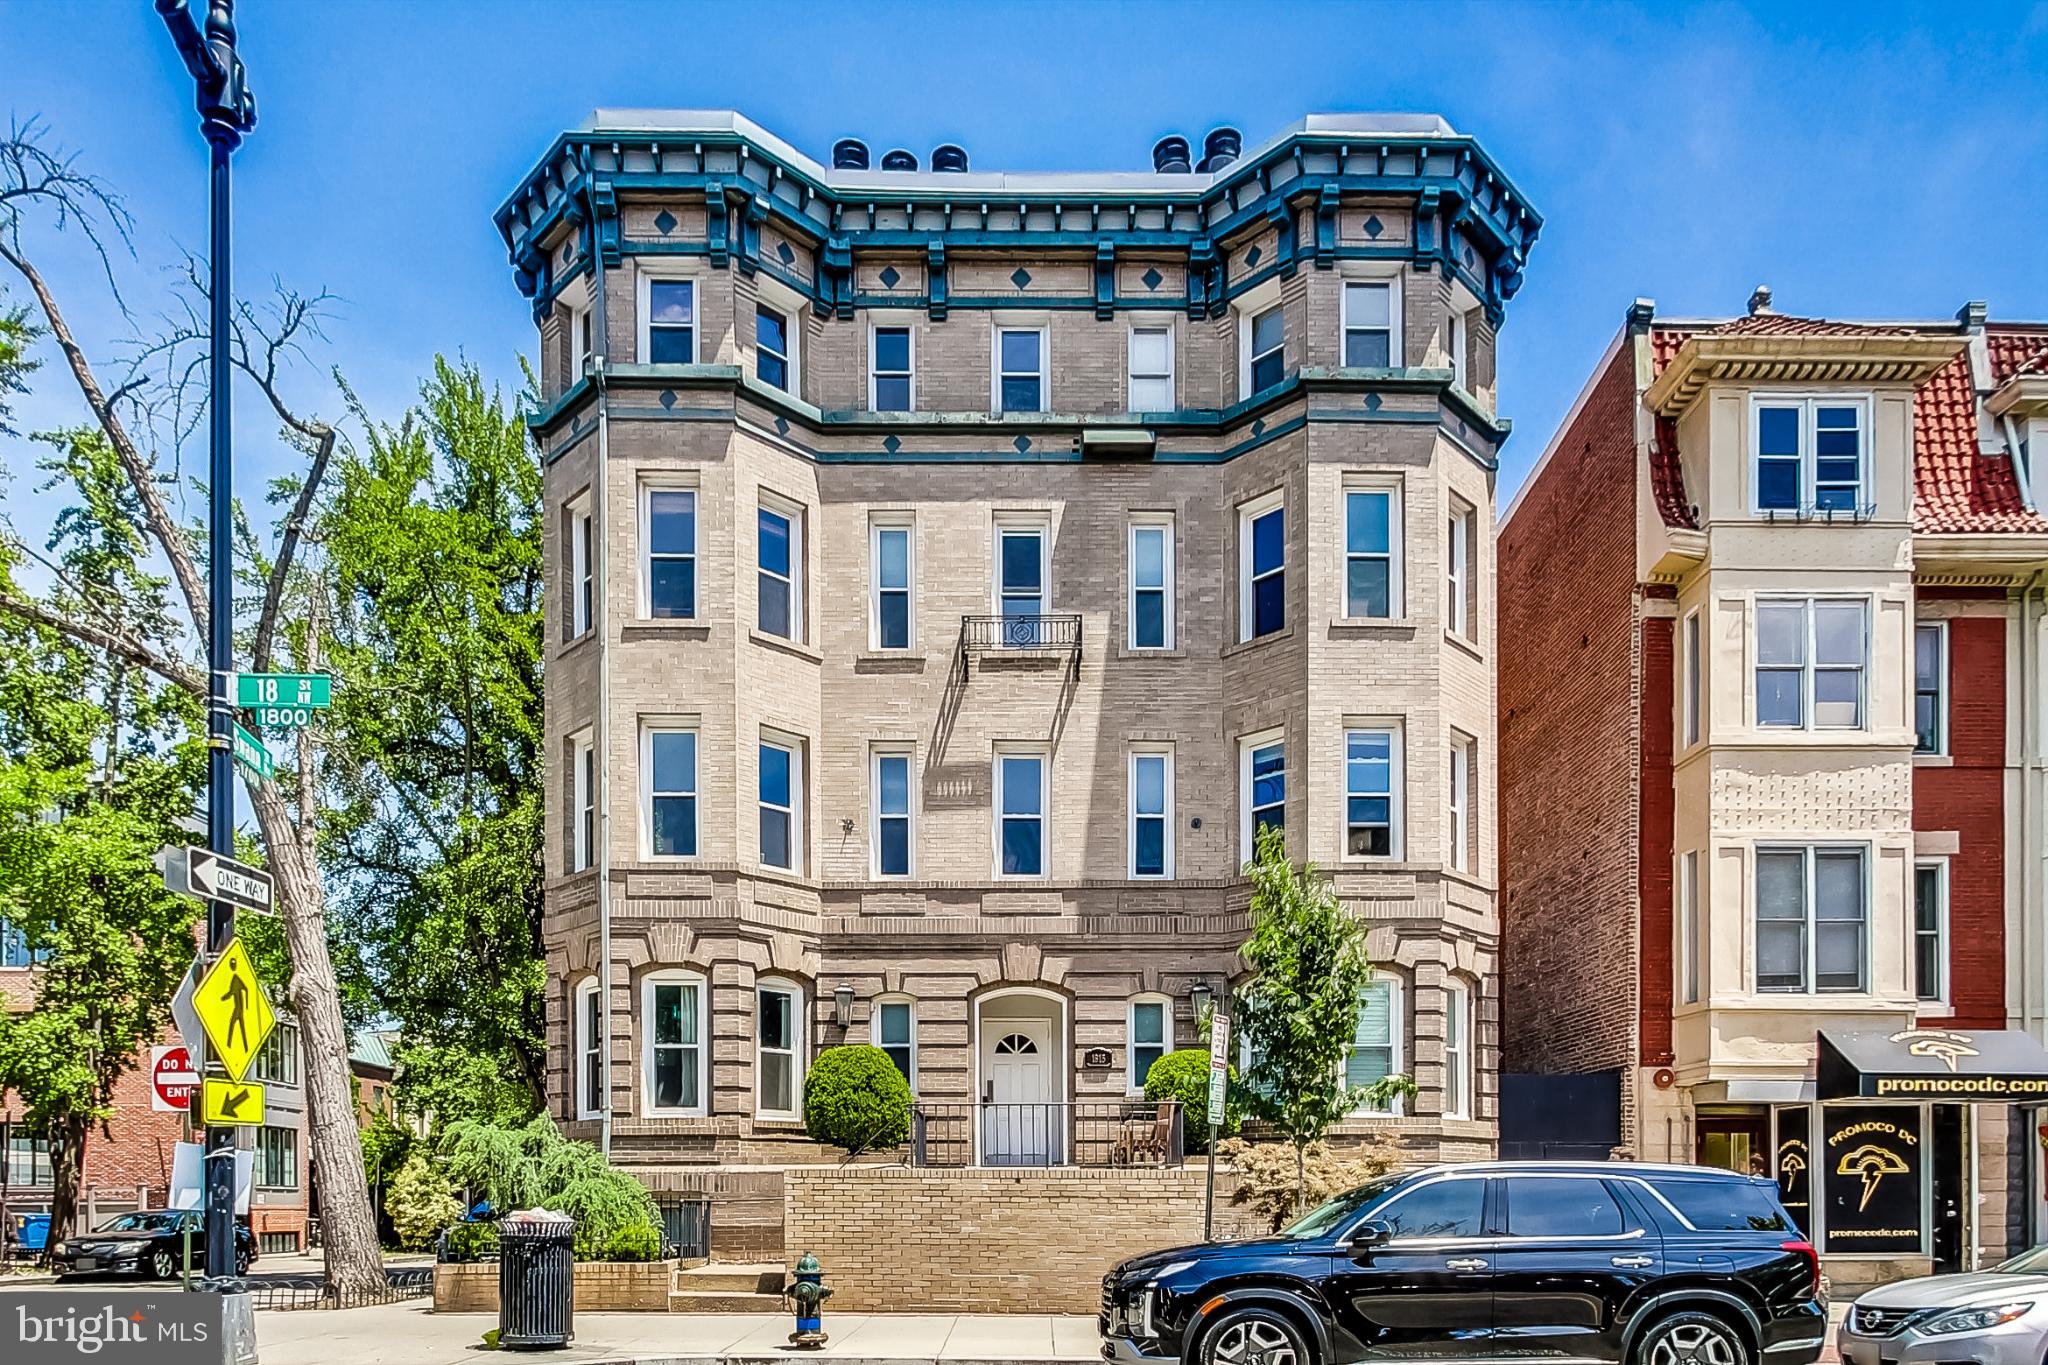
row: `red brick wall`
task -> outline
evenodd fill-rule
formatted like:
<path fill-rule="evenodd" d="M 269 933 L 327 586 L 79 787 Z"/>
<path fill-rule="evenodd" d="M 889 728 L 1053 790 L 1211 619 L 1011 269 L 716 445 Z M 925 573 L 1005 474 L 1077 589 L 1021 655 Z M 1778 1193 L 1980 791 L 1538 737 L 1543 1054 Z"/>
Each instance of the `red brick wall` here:
<path fill-rule="evenodd" d="M 1674 619 L 1648 616 L 1642 622 L 1642 684 L 1639 733 L 1638 894 L 1640 909 L 1639 1045 L 1641 1066 L 1662 1066 L 1671 1064 L 1674 967 L 1673 896 L 1674 797 L 1672 775 L 1674 732 Z"/>
<path fill-rule="evenodd" d="M 2005 917 L 2004 771 L 2006 734 L 2006 625 L 1999 617 L 1956 617 L 1949 622 L 1949 744 L 1952 766 L 1917 765 L 1914 775 L 1914 828 L 1923 831 L 1955 831 L 1958 851 L 1950 859 L 1950 995 L 1957 1025 L 1980 1028 L 2003 1027 L 2006 1021 L 2004 945 Z"/>
<path fill-rule="evenodd" d="M 1637 1005 L 1637 703 L 1634 380 L 1631 352 L 1626 344 L 1615 353 L 1499 535 L 1500 830 L 1502 838 L 1504 1070 L 1561 1074 L 1629 1066 Z"/>

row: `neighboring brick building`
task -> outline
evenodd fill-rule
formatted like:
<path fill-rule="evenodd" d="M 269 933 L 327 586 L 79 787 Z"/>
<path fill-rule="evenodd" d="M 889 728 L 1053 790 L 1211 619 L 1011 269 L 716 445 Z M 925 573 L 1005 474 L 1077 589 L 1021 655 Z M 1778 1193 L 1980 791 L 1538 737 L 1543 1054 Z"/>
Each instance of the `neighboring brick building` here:
<path fill-rule="evenodd" d="M 1243 863 L 1256 819 L 1277 820 L 1363 917 L 1384 976 L 1360 1025 L 1352 1073 L 1412 1072 L 1421 1096 L 1391 1123 L 1421 1155 L 1482 1156 L 1495 1146 L 1492 491 L 1505 422 L 1494 414 L 1494 337 L 1540 221 L 1477 145 L 1431 116 L 1312 117 L 1241 157 L 1235 132 L 1212 133 L 1194 170 L 1179 138 L 1160 143 L 1153 174 L 970 174 L 958 148 L 917 159 L 842 142 L 829 169 L 733 114 L 606 111 L 560 140 L 498 216 L 540 331 L 548 548 L 548 1013 L 556 1114 L 662 1188 L 716 1185 L 780 1230 L 779 1180 L 704 1167 L 818 1161 L 800 1126 L 800 1076 L 821 1047 L 876 1039 L 912 1074 L 936 1161 L 1087 1162 L 1091 1132 L 1112 1132 L 1154 1055 L 1193 1040 L 1197 996 L 1228 990 L 1245 930 Z"/>
<path fill-rule="evenodd" d="M 1777 1169 L 1842 1282 L 1992 1258 L 2012 1242 L 2041 1239 L 2039 1144 L 2006 1104 L 1844 1104 L 1833 1075 L 1868 1074 L 1893 1047 L 1914 1067 L 1939 1058 L 1960 1088 L 1981 1064 L 2005 1075 L 2048 1060 L 2007 1021 L 2041 1033 L 2040 576 L 2048 567 L 2048 472 L 2029 463 L 2048 432 L 2048 328 L 1989 323 L 1974 304 L 1951 323 L 1854 323 L 1781 316 L 1761 290 L 1746 318 L 1668 322 L 1639 302 L 1499 527 L 1504 1067 L 1511 1074 L 1613 1073 L 1622 1094 L 1620 1143 L 1640 1157 Z M 1878 1124 L 1923 1158 L 1892 1174 L 1927 1207 L 1874 1229 L 1834 1200 L 1834 1185 L 1889 1157 L 1831 1150 Z M 1815 1068 L 1834 1042 L 1850 1072 Z"/>

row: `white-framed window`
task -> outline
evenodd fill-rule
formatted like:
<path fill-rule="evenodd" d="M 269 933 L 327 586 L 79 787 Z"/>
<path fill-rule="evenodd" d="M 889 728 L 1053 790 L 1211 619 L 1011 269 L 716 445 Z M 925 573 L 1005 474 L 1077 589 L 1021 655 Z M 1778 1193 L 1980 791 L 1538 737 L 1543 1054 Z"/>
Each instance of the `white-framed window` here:
<path fill-rule="evenodd" d="M 1173 874 L 1173 752 L 1170 746 L 1133 747 L 1128 764 L 1129 818 L 1129 875 L 1133 878 L 1170 878 Z"/>
<path fill-rule="evenodd" d="M 1286 326 L 1283 306 L 1276 302 L 1247 315 L 1242 321 L 1240 345 L 1246 358 L 1243 377 L 1244 389 L 1243 396 L 1247 398 L 1278 385 L 1286 377 L 1285 354 Z"/>
<path fill-rule="evenodd" d="M 1865 667 L 1868 654 L 1868 603 L 1866 599 L 1774 598 L 1757 602 L 1755 687 L 1758 726 L 1771 728 L 1854 729 L 1863 727 Z"/>
<path fill-rule="evenodd" d="M 605 1035 L 602 993 L 598 977 L 589 976 L 578 983 L 574 996 L 576 1075 L 575 1089 L 577 1118 L 584 1119 L 599 1117 L 604 1112 L 608 1075 L 605 1052 Z"/>
<path fill-rule="evenodd" d="M 993 406 L 996 413 L 1049 411 L 1048 400 L 1047 329 L 1042 326 L 1030 327 L 998 326 L 994 329 L 993 368 Z"/>
<path fill-rule="evenodd" d="M 642 613 L 644 617 L 688 619 L 696 617 L 696 549 L 697 490 L 643 483 L 640 496 L 640 523 L 642 552 Z"/>
<path fill-rule="evenodd" d="M 1403 735 L 1401 725 L 1392 722 L 1348 727 L 1345 733 L 1345 857 L 1350 858 L 1399 858 L 1402 848 Z"/>
<path fill-rule="evenodd" d="M 642 978 L 641 1022 L 644 1113 L 653 1116 L 703 1115 L 706 1111 L 706 1037 L 707 981 L 700 973 L 678 969 L 660 969 Z"/>
<path fill-rule="evenodd" d="M 1914 893 L 1913 976 L 1916 996 L 1920 1001 L 1939 1005 L 1949 1001 L 1949 934 L 1950 864 L 1947 858 L 1919 859 L 1914 864 Z"/>
<path fill-rule="evenodd" d="M 1147 994 L 1132 998 L 1127 1010 L 1126 1084 L 1127 1094 L 1142 1094 L 1150 1067 L 1172 1049 L 1172 1001 L 1163 995 Z"/>
<path fill-rule="evenodd" d="M 1446 314 L 1446 346 L 1453 375 L 1453 385 L 1462 390 L 1469 390 L 1468 377 L 1469 335 L 1468 314 L 1453 306 Z"/>
<path fill-rule="evenodd" d="M 1461 980 L 1453 979 L 1445 986 L 1445 1006 L 1443 1051 L 1444 1083 L 1442 1107 L 1443 1118 L 1470 1118 L 1474 1085 L 1474 1035 L 1471 988 Z"/>
<path fill-rule="evenodd" d="M 1348 483 L 1344 490 L 1345 540 L 1345 616 L 1352 618 L 1392 618 L 1404 615 L 1401 490 L 1398 484 Z"/>
<path fill-rule="evenodd" d="M 763 978 L 756 983 L 757 1026 L 755 1067 L 757 1118 L 793 1120 L 801 1115 L 801 1095 L 806 1047 L 804 999 L 801 987 L 791 982 Z"/>
<path fill-rule="evenodd" d="M 297 1130 L 265 1125 L 257 1130 L 254 1157 L 254 1183 L 262 1189 L 296 1190 L 299 1186 Z"/>
<path fill-rule="evenodd" d="M 1127 545 L 1128 590 L 1127 607 L 1129 648 L 1136 650 L 1165 650 L 1173 648 L 1175 628 L 1175 519 L 1171 513 L 1150 513 L 1134 516 L 1129 526 Z"/>
<path fill-rule="evenodd" d="M 803 617 L 804 516 L 801 507 L 764 491 L 760 492 L 757 513 L 757 626 L 763 633 L 793 640 L 802 640 L 804 632 Z"/>
<path fill-rule="evenodd" d="M 1945 621 L 1921 621 L 1915 625 L 1914 646 L 1915 668 L 1915 753 L 1943 755 L 1949 747 L 1948 720 L 1949 629 Z"/>
<path fill-rule="evenodd" d="M 1787 993 L 1863 992 L 1868 989 L 1868 850 L 1861 845 L 1818 845 L 1810 846 L 1759 846 L 1756 852 L 1756 989 L 1760 992 Z"/>
<path fill-rule="evenodd" d="M 993 523 L 994 563 L 992 602 L 994 612 L 1002 618 L 1001 643 L 1007 647 L 1033 647 L 1042 643 L 1042 618 L 1048 609 L 1051 535 L 1049 521 L 1043 514 L 999 514 Z"/>
<path fill-rule="evenodd" d="M 1682 652 L 1682 729 L 1683 744 L 1688 747 L 1698 743 L 1701 737 L 1703 664 L 1700 610 L 1696 609 L 1686 615 L 1683 627 Z"/>
<path fill-rule="evenodd" d="M 885 997 L 876 1001 L 871 1016 L 871 1041 L 888 1054 L 915 1093 L 916 1087 L 917 1054 L 915 1001 L 908 997 Z"/>
<path fill-rule="evenodd" d="M 590 497 L 580 494 L 568 507 L 569 554 L 568 611 L 568 639 L 579 639 L 591 629 L 594 618 L 594 525 Z"/>
<path fill-rule="evenodd" d="M 1399 298 L 1395 280 L 1352 279 L 1344 282 L 1342 307 L 1343 347 L 1343 365 L 1348 368 L 1397 369 L 1403 364 L 1398 338 Z"/>
<path fill-rule="evenodd" d="M 908 325 L 876 325 L 872 327 L 870 335 L 869 410 L 881 412 L 909 412 L 915 409 L 914 329 Z"/>
<path fill-rule="evenodd" d="M 1249 865 L 1257 856 L 1257 831 L 1265 826 L 1284 831 L 1285 824 L 1287 779 L 1284 730 L 1274 729 L 1241 738 L 1239 742 L 1240 777 L 1239 786 L 1240 830 L 1240 862 Z"/>
<path fill-rule="evenodd" d="M 1470 871 L 1472 862 L 1472 825 L 1470 805 L 1470 792 L 1473 767 L 1474 742 L 1470 737 L 1453 732 L 1448 748 L 1447 796 L 1448 820 L 1446 835 L 1449 846 L 1449 865 L 1456 871 Z"/>
<path fill-rule="evenodd" d="M 793 394 L 798 391 L 797 356 L 798 336 L 792 314 L 766 303 L 757 303 L 755 332 L 756 368 L 757 378 L 766 385 Z"/>
<path fill-rule="evenodd" d="M 646 854 L 652 858 L 693 857 L 698 853 L 698 734 L 694 725 L 670 722 L 648 721 L 642 724 L 640 757 L 643 842 Z"/>
<path fill-rule="evenodd" d="M 913 642 L 915 526 L 907 514 L 873 519 L 870 529 L 871 630 L 870 647 L 877 650 L 908 650 Z"/>
<path fill-rule="evenodd" d="M 1470 618 L 1471 564 L 1471 546 L 1474 512 L 1453 500 L 1446 524 L 1445 553 L 1445 624 L 1450 633 L 1469 639 L 1472 634 Z"/>
<path fill-rule="evenodd" d="M 909 745 L 877 745 L 872 754 L 871 773 L 872 847 L 874 877 L 907 878 L 913 875 L 915 864 L 913 754 Z"/>
<path fill-rule="evenodd" d="M 994 754 L 996 876 L 1005 879 L 1038 878 L 1045 876 L 1049 860 L 1047 847 L 1050 767 L 1048 753 L 1043 745 L 997 745 Z"/>
<path fill-rule="evenodd" d="M 596 844 L 596 773 L 593 737 L 589 731 L 572 740 L 572 810 L 571 873 L 580 872 L 592 866 Z"/>
<path fill-rule="evenodd" d="M 1275 633 L 1285 628 L 1285 577 L 1286 543 L 1284 493 L 1278 489 L 1240 505 L 1238 512 L 1239 566 L 1239 637 L 1242 642 Z"/>
<path fill-rule="evenodd" d="M 592 371 L 594 358 L 592 309 L 587 305 L 572 305 L 567 307 L 567 322 L 573 368 L 567 379 L 572 384 Z"/>
<path fill-rule="evenodd" d="M 1758 515 L 1789 514 L 1856 515 L 1867 505 L 1870 474 L 1867 456 L 1870 402 L 1861 397 L 1753 394 L 1750 402 L 1752 511 Z"/>
<path fill-rule="evenodd" d="M 251 1073 L 256 1080 L 290 1086 L 298 1084 L 298 1065 L 300 1054 L 299 1030 L 295 1024 L 280 1021 L 257 1053 Z"/>
<path fill-rule="evenodd" d="M 697 311 L 696 282 L 694 278 L 661 275 L 643 272 L 638 275 L 639 358 L 642 364 L 690 364 L 695 362 Z"/>
<path fill-rule="evenodd" d="M 1344 1083 L 1351 1088 L 1365 1087 L 1404 1070 L 1404 1011 L 1400 978 L 1380 971 L 1366 987 L 1354 1027 L 1354 1035 L 1343 1069 Z M 1365 1103 L 1353 1112 L 1368 1114 L 1400 1114 L 1403 1102 L 1396 1096 L 1390 1108 L 1374 1108 Z"/>
<path fill-rule="evenodd" d="M 763 735 L 759 745 L 758 784 L 760 861 L 765 866 L 795 872 L 801 872 L 803 770 L 801 745 L 795 740 Z"/>
<path fill-rule="evenodd" d="M 1171 325 L 1133 325 L 1129 330 L 1127 347 L 1128 367 L 1128 409 L 1136 413 L 1169 412 L 1176 407 L 1173 362 L 1173 333 Z"/>
<path fill-rule="evenodd" d="M 1687 851 L 1678 860 L 1676 944 L 1676 984 L 1679 1002 L 1683 1004 L 1695 1004 L 1701 999 L 1701 946 L 1699 856 L 1698 851 Z"/>

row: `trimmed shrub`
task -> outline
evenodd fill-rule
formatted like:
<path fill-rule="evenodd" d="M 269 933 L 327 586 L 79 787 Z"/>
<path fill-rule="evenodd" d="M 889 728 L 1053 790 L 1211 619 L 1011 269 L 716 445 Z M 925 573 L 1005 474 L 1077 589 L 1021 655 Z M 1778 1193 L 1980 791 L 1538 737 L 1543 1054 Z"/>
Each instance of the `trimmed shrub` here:
<path fill-rule="evenodd" d="M 1210 1137 L 1207 1116 L 1209 1081 L 1209 1055 L 1206 1048 L 1188 1048 L 1167 1053 L 1154 1062 L 1144 1078 L 1144 1096 L 1150 1102 L 1178 1101 L 1182 1104 L 1187 1150 L 1207 1151 Z M 1237 1088 L 1237 1075 L 1234 1067 L 1229 1072 L 1230 1088 L 1227 1092 L 1222 1137 L 1235 1136 L 1243 1118 Z"/>
<path fill-rule="evenodd" d="M 464 1211 L 449 1180 L 434 1163 L 426 1143 L 415 1144 L 386 1191 L 385 1206 L 402 1249 L 417 1251 L 431 1248 L 441 1231 L 456 1223 Z"/>
<path fill-rule="evenodd" d="M 664 1237 L 661 1226 L 643 1223 L 632 1223 L 617 1228 L 605 1243 L 596 1259 L 612 1262 L 651 1262 L 663 1259 Z"/>
<path fill-rule="evenodd" d="M 804 1090 L 804 1119 L 807 1133 L 813 1138 L 845 1150 L 851 1158 L 866 1150 L 895 1147 L 909 1136 L 912 1098 L 908 1084 L 885 1050 L 870 1044 L 835 1046 L 822 1052 L 807 1073 Z"/>

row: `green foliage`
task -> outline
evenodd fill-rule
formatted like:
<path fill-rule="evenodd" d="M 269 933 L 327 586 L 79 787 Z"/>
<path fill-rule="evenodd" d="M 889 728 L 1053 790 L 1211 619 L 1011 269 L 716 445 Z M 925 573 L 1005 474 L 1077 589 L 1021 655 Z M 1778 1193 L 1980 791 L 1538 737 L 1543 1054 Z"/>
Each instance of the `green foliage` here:
<path fill-rule="evenodd" d="M 632 1177 L 617 1169 L 605 1168 L 594 1174 L 582 1176 L 560 1190 L 547 1193 L 539 1206 L 568 1214 L 576 1219 L 574 1256 L 582 1260 L 610 1259 L 604 1253 L 616 1237 L 634 1226 L 653 1226 L 658 1241 L 661 1215 L 649 1192 Z"/>
<path fill-rule="evenodd" d="M 500 1237 L 495 1223 L 488 1221 L 458 1221 L 448 1228 L 445 1246 L 445 1259 L 455 1262 L 475 1262 L 494 1258 L 499 1253 Z"/>
<path fill-rule="evenodd" d="M 402 1248 L 415 1251 L 429 1249 L 442 1230 L 450 1227 L 460 1219 L 463 1209 L 446 1174 L 441 1170 L 425 1144 L 416 1144 L 394 1177 L 386 1194 L 385 1205 Z"/>
<path fill-rule="evenodd" d="M 1210 1135 L 1208 1123 L 1209 1055 L 1206 1048 L 1189 1048 L 1167 1053 L 1152 1064 L 1144 1080 L 1144 1097 L 1151 1102 L 1178 1100 L 1182 1106 L 1187 1146 L 1190 1151 L 1207 1151 Z M 1229 1137 L 1237 1132 L 1242 1120 L 1242 1102 L 1237 1087 L 1237 1074 L 1234 1066 L 1229 1072 L 1230 1086 L 1227 1090 L 1222 1136 Z"/>
<path fill-rule="evenodd" d="M 396 1094 L 406 1110 L 511 1125 L 536 1113 L 544 1082 L 541 759 L 543 562 L 540 471 L 516 407 L 486 387 L 476 367 L 439 359 L 416 404 L 393 426 L 354 406 L 367 441 L 337 454 L 320 523 L 334 608 L 326 660 L 338 679 L 324 767 L 328 805 L 321 852 L 346 937 L 360 945 L 359 960 L 340 964 L 401 1028 Z"/>
<path fill-rule="evenodd" d="M 912 1101 L 909 1086 L 889 1055 L 879 1047 L 862 1044 L 833 1047 L 821 1052 L 808 1071 L 804 1087 L 804 1120 L 808 1135 L 842 1149 L 852 1156 L 871 1149 L 894 1147 L 909 1135 Z"/>
<path fill-rule="evenodd" d="M 1271 1231 L 1278 1231 L 1296 1214 L 1383 1175 L 1399 1165 L 1404 1151 L 1392 1135 L 1381 1131 L 1337 1153 L 1319 1140 L 1298 1148 L 1285 1143 L 1250 1143 L 1232 1137 L 1218 1143 L 1218 1156 L 1237 1169 L 1240 1179 L 1232 1201 L 1255 1211 Z"/>
<path fill-rule="evenodd" d="M 413 1144 L 413 1135 L 409 1130 L 397 1124 L 382 1110 L 377 1110 L 362 1131 L 361 1141 L 366 1180 L 373 1185 L 388 1181 L 408 1158 Z"/>
<path fill-rule="evenodd" d="M 1318 875 L 1312 865 L 1298 868 L 1287 859 L 1279 830 L 1260 829 L 1256 860 L 1250 865 L 1252 933 L 1240 952 L 1252 976 L 1236 999 L 1234 1024 L 1250 1050 L 1244 1088 L 1247 1108 L 1295 1147 L 1299 1169 L 1304 1148 L 1361 1105 L 1386 1103 L 1393 1095 L 1413 1092 L 1410 1079 L 1392 1076 L 1369 1087 L 1352 1088 L 1343 1077 L 1364 996 L 1372 977 L 1363 924 L 1344 909 L 1329 882 Z"/>
<path fill-rule="evenodd" d="M 658 1224 L 634 1223 L 620 1227 L 602 1248 L 597 1259 L 612 1262 L 651 1262 L 663 1259 L 665 1248 L 663 1232 Z"/>
<path fill-rule="evenodd" d="M 469 1191 L 471 1201 L 487 1199 L 498 1216 L 537 1206 L 566 1213 L 577 1219 L 575 1255 L 580 1259 L 599 1259 L 621 1229 L 651 1224 L 659 1240 L 660 1214 L 651 1196 L 635 1179 L 611 1167 L 594 1145 L 563 1139 L 550 1117 L 543 1114 L 514 1129 L 467 1119 L 451 1125 L 442 1139 L 442 1156 L 448 1178 Z"/>
<path fill-rule="evenodd" d="M 39 364 L 30 354 L 30 349 L 42 332 L 31 320 L 26 306 L 9 307 L 0 301 L 0 435 L 13 435 L 11 397 L 26 392 L 26 378 Z M 4 291 L 0 291 L 0 300 L 4 300 Z"/>

